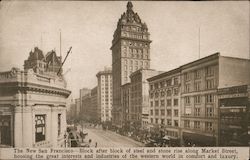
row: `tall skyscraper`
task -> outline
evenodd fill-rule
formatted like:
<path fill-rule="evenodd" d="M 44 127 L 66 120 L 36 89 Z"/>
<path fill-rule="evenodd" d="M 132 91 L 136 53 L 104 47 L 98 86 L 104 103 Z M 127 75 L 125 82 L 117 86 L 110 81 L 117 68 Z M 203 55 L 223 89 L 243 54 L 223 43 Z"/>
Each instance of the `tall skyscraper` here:
<path fill-rule="evenodd" d="M 143 23 L 137 13 L 133 11 L 133 6 L 131 2 L 127 2 L 127 11 L 122 14 L 117 24 L 117 27 L 114 33 L 111 47 L 112 53 L 112 64 L 113 86 L 113 106 L 112 115 L 113 119 L 112 120 L 114 125 L 118 126 L 118 127 L 122 125 L 122 114 L 123 110 L 121 106 L 121 86 L 126 83 L 130 82 L 129 76 L 133 72 L 141 68 L 146 69 L 150 69 L 150 45 L 151 41 L 149 37 L 150 35 L 146 23 Z"/>
<path fill-rule="evenodd" d="M 112 100 L 112 72 L 111 68 L 106 68 L 102 71 L 98 72 L 96 76 L 97 76 L 98 84 L 97 88 L 98 92 L 98 110 L 100 113 L 101 121 L 103 122 L 107 121 L 111 121 Z"/>

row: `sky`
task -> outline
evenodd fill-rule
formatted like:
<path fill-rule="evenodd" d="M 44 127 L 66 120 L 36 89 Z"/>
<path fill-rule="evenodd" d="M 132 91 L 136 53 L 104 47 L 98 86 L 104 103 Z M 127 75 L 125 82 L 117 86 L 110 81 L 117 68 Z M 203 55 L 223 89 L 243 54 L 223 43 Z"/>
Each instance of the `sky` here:
<path fill-rule="evenodd" d="M 24 60 L 28 58 L 29 52 L 36 46 L 42 49 L 45 54 L 53 49 L 60 55 L 60 30 L 62 37 L 62 57 L 64 58 L 68 50 L 72 45 L 72 52 L 67 59 L 63 68 L 69 89 L 72 91 L 72 96 L 76 99 L 79 95 L 79 89 L 84 87 L 91 88 L 95 87 L 97 84 L 96 74 L 107 66 L 112 66 L 112 60 L 110 47 L 117 24 L 118 20 L 126 9 L 127 1 L 18 1 L 2 1 L 0 4 L 0 72 L 9 70 L 13 67 L 17 67 L 23 69 Z M 162 71 L 168 71 L 182 65 L 217 52 L 224 56 L 246 58 L 250 58 L 249 23 L 249 1 L 210 1 L 192 2 L 162 1 L 132 1 L 133 5 L 133 9 L 147 25 L 150 33 L 151 42 L 151 68 Z M 199 54 L 199 45 L 200 47 L 200 57 Z"/>

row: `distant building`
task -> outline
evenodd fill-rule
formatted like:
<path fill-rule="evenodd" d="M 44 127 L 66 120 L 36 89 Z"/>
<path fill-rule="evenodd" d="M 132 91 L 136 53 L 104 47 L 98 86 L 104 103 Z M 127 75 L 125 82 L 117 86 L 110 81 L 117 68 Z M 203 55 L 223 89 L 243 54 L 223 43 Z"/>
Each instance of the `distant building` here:
<path fill-rule="evenodd" d="M 1 147 L 5 146 L 18 147 L 61 147 L 65 146 L 64 136 L 66 129 L 66 100 L 71 92 L 66 89 L 66 82 L 65 80 L 58 71 L 61 66 L 61 61 L 60 57 L 57 57 L 54 51 L 50 52 L 44 56 L 42 51 L 36 47 L 30 54 L 28 60 L 25 61 L 24 67 L 24 71 L 14 68 L 9 71 L 0 73 L 0 131 L 0 143 Z"/>
<path fill-rule="evenodd" d="M 237 86 L 222 88 L 218 89 L 219 117 L 219 146 L 249 146 L 250 144 L 250 137 L 249 139 L 250 131 L 250 85 L 240 85 L 242 86 Z"/>
<path fill-rule="evenodd" d="M 122 116 L 121 121 L 122 119 L 121 125 L 125 127 L 126 130 L 129 130 L 130 126 L 130 122 L 129 117 L 131 101 L 131 83 L 127 83 L 121 86 L 121 88 L 122 93 L 121 94 L 121 99 L 122 105 L 121 112 L 120 110 Z"/>
<path fill-rule="evenodd" d="M 113 96 L 112 91 L 112 69 L 110 68 L 105 68 L 104 71 L 102 71 L 98 72 L 96 76 L 97 76 L 98 86 L 97 84 L 98 96 L 98 110 L 100 110 L 101 117 L 101 121 L 103 122 L 107 121 L 111 121 L 112 117 L 111 113 L 112 109 L 112 105 L 113 101 L 112 96 Z"/>
<path fill-rule="evenodd" d="M 84 120 L 93 122 L 100 121 L 100 114 L 101 116 L 99 109 L 98 111 L 97 102 L 97 87 L 95 87 L 89 91 L 91 92 L 89 93 L 87 93 L 83 96 L 82 97 L 81 115 L 81 119 Z"/>
<path fill-rule="evenodd" d="M 114 33 L 111 47 L 112 53 L 112 64 L 113 86 L 113 102 L 112 119 L 112 123 L 118 127 L 121 127 L 123 122 L 122 117 L 123 117 L 122 112 L 123 112 L 121 98 L 121 86 L 125 84 L 130 82 L 129 77 L 131 73 L 141 68 L 148 69 L 150 68 L 150 45 L 151 41 L 149 37 L 150 35 L 146 23 L 142 22 L 138 14 L 133 11 L 133 7 L 132 2 L 127 2 L 127 11 L 122 14 L 117 24 L 117 27 Z"/>
<path fill-rule="evenodd" d="M 91 114 L 90 116 L 91 108 L 91 93 L 88 93 L 81 97 L 81 118 L 84 120 L 90 121 L 91 119 Z"/>
<path fill-rule="evenodd" d="M 180 76 L 181 72 L 180 68 L 179 68 L 166 72 L 165 72 L 155 76 L 148 79 L 150 87 L 149 92 L 150 96 L 149 101 L 150 106 L 149 109 L 149 126 L 151 130 L 155 130 L 155 128 L 159 129 L 172 139 L 181 139 L 181 134 L 180 130 L 181 126 L 181 112 L 180 114 L 181 108 L 181 92 L 180 83 L 181 81 Z"/>
<path fill-rule="evenodd" d="M 84 97 L 89 94 L 90 94 L 91 90 L 91 89 L 86 88 L 82 88 L 81 90 L 80 88 L 80 92 L 79 96 L 80 94 L 79 98 L 80 104 L 79 119 L 82 119 L 80 120 L 84 119 L 84 118 L 83 112 L 84 114 L 83 110 L 84 112 L 84 107 L 87 107 L 85 106 L 84 105 L 84 100 L 85 98 Z"/>
<path fill-rule="evenodd" d="M 80 105 L 80 98 L 76 98 L 78 99 L 75 99 L 75 108 L 76 106 L 75 110 L 76 114 L 75 112 L 75 118 L 78 119 L 80 118 L 80 108 L 81 110 Z"/>
<path fill-rule="evenodd" d="M 100 121 L 101 119 L 101 114 L 100 110 L 101 111 L 98 107 L 98 100 L 97 96 L 98 98 L 97 91 L 97 87 L 94 87 L 91 91 L 91 99 L 90 112 L 89 114 L 92 120 L 95 121 Z"/>

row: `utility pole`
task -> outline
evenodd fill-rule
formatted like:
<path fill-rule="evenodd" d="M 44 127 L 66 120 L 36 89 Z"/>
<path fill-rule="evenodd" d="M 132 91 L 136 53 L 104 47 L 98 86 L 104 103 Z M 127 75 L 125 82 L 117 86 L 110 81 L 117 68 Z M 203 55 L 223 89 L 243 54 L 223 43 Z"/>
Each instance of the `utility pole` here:
<path fill-rule="evenodd" d="M 70 47 L 69 51 L 68 51 L 66 56 L 58 72 L 57 73 L 58 76 L 60 72 L 62 67 L 66 60 L 68 56 L 71 51 L 72 47 Z"/>
<path fill-rule="evenodd" d="M 200 58 L 200 27 L 199 25 L 198 38 L 198 55 L 199 53 L 198 58 L 199 60 Z"/>

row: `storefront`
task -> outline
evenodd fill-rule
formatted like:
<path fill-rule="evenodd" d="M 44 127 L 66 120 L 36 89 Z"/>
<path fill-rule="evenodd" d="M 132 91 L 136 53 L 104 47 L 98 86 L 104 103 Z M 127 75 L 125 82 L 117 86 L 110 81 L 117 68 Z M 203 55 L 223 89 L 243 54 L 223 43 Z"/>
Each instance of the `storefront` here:
<path fill-rule="evenodd" d="M 248 146 L 249 144 L 249 126 L 250 121 L 249 119 L 250 115 L 249 108 L 250 107 L 249 102 L 249 86 L 245 85 L 243 86 L 238 86 L 227 88 L 223 88 L 218 90 L 219 96 L 219 102 L 220 128 L 219 132 L 220 134 L 219 141 L 219 145 L 222 146 Z"/>
<path fill-rule="evenodd" d="M 215 136 L 208 136 L 195 133 L 193 133 L 183 132 L 183 141 L 185 146 L 216 146 L 216 140 Z"/>

